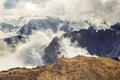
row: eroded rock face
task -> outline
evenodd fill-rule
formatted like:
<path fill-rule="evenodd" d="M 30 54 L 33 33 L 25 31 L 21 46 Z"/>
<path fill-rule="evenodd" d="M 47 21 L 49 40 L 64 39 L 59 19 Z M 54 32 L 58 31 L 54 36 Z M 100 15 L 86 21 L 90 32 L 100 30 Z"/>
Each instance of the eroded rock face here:
<path fill-rule="evenodd" d="M 93 54 L 91 55 L 95 54 L 99 56 L 105 57 L 109 57 L 111 58 L 116 57 L 120 55 L 120 48 L 119 50 L 120 44 L 120 30 L 115 27 L 120 27 L 120 25 L 115 25 L 110 29 L 102 30 L 98 30 L 98 32 L 94 30 L 95 29 L 91 27 L 88 29 L 84 29 L 74 32 L 69 33 L 64 35 L 66 37 L 70 37 L 72 42 L 77 41 L 78 41 L 79 45 L 79 47 L 86 48 L 90 54 Z M 117 30 L 112 29 L 114 28 Z"/>
<path fill-rule="evenodd" d="M 60 53 L 59 49 L 60 45 L 59 42 L 59 38 L 57 37 L 56 36 L 45 50 L 45 55 L 43 55 L 43 59 L 46 64 L 50 63 L 54 63 L 58 58 L 59 53 L 60 55 L 59 51 Z"/>
<path fill-rule="evenodd" d="M 59 59 L 56 63 L 49 65 L 41 67 L 39 67 L 32 69 L 27 69 L 23 68 L 23 69 L 18 68 L 9 70 L 8 71 L 4 71 L 0 73 L 0 80 L 119 80 L 120 78 L 119 73 L 120 75 L 120 62 L 110 59 L 106 58 L 102 58 L 96 57 L 98 58 L 92 57 L 85 57 L 79 56 L 77 57 L 72 58 L 68 59 L 64 58 Z"/>
<path fill-rule="evenodd" d="M 88 52 L 92 55 L 96 54 L 97 55 L 103 57 L 115 58 L 119 56 L 120 56 L 120 31 L 119 27 L 120 29 L 120 25 L 119 23 L 114 25 L 109 29 L 104 30 L 100 30 L 96 31 L 93 27 L 91 27 L 87 29 L 81 29 L 78 31 L 76 31 L 64 34 L 62 37 L 62 38 L 61 38 L 56 41 L 53 40 L 47 48 L 46 50 L 45 48 L 45 52 L 46 54 L 49 58 L 49 60 L 53 59 L 53 56 L 51 57 L 52 56 L 47 54 L 58 55 L 58 52 L 61 53 L 59 50 L 60 46 L 59 45 L 60 45 L 60 41 L 59 40 L 63 38 L 63 37 L 66 38 L 70 38 L 71 40 L 71 42 L 73 42 L 77 41 L 79 45 L 78 46 L 78 47 L 85 48 L 86 48 Z M 54 57 L 58 58 L 55 56 L 54 56 Z M 45 60 L 47 58 L 46 56 Z M 56 44 L 58 45 L 54 45 L 55 44 Z M 52 62 L 54 62 L 53 60 Z"/>

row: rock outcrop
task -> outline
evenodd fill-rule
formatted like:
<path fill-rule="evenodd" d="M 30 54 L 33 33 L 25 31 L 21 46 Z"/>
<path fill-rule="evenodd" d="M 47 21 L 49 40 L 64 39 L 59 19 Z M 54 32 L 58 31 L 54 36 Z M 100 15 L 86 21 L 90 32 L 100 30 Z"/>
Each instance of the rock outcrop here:
<path fill-rule="evenodd" d="M 27 41 L 25 40 L 29 38 L 21 35 L 17 35 L 15 36 L 9 37 L 4 39 L 5 42 L 12 48 L 16 48 L 17 45 L 21 43 L 25 43 Z"/>
<path fill-rule="evenodd" d="M 64 34 L 63 36 L 56 41 L 55 42 L 53 38 L 53 40 L 45 50 L 45 54 L 46 52 L 45 56 L 46 56 L 46 54 L 49 59 L 50 60 L 54 58 L 49 55 L 58 55 L 61 53 L 59 49 L 61 47 L 58 45 L 62 44 L 60 43 L 63 38 L 70 38 L 72 44 L 73 43 L 76 41 L 78 42 L 78 47 L 82 48 L 86 48 L 86 49 L 91 55 L 95 55 L 103 57 L 114 58 L 116 58 L 120 56 L 120 31 L 119 27 L 120 29 L 120 24 L 118 24 L 120 23 L 116 24 L 110 27 L 112 28 L 104 30 L 99 30 L 97 31 L 92 27 L 87 28 L 89 29 L 80 29 L 79 31 L 75 31 Z M 53 44 L 58 44 L 56 45 Z M 57 58 L 58 56 L 55 57 Z M 44 59 L 46 60 L 48 59 Z M 56 60 L 58 59 L 54 59 Z M 47 62 L 49 61 L 45 61 Z M 59 54 L 58 53 L 59 51 Z"/>

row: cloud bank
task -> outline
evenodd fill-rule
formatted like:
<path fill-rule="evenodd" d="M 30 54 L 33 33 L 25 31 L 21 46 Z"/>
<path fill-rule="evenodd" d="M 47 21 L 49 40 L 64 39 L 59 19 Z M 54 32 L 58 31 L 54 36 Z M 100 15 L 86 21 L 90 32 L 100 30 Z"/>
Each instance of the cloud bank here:
<path fill-rule="evenodd" d="M 104 20 L 112 22 L 119 22 L 120 18 L 119 16 L 120 12 L 120 1 L 118 0 L 11 0 L 13 1 L 7 0 L 0 0 L 0 8 L 1 14 L 0 12 L 1 21 L 5 21 L 10 22 L 14 24 L 23 23 L 23 24 L 29 21 L 30 19 L 43 18 L 47 16 L 52 16 L 62 18 L 62 19 L 77 20 L 84 19 L 82 20 L 90 19 L 94 17 L 102 18 Z"/>

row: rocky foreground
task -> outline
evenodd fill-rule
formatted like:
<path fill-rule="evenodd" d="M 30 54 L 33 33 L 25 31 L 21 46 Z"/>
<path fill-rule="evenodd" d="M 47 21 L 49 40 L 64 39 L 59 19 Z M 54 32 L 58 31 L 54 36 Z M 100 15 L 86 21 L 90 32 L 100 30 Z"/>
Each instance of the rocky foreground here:
<path fill-rule="evenodd" d="M 38 67 L 33 69 L 29 69 L 21 68 L 23 69 L 17 68 L 16 68 L 6 71 L 1 72 L 0 75 L 0 80 L 119 80 L 120 78 L 120 62 L 118 61 L 106 58 L 92 57 L 85 57 L 80 56 L 69 59 L 63 58 L 59 59 L 56 63 L 49 65 L 41 67 Z"/>

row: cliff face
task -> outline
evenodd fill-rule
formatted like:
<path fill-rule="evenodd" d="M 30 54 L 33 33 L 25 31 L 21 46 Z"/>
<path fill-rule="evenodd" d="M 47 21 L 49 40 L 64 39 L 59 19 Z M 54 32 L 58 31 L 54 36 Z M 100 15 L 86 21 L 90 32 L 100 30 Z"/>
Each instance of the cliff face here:
<path fill-rule="evenodd" d="M 59 49 L 60 49 L 61 40 L 65 38 L 69 38 L 71 41 L 71 43 L 73 43 L 77 41 L 78 43 L 78 47 L 80 48 L 84 48 L 90 53 L 88 54 L 95 55 L 102 57 L 115 58 L 120 56 L 120 28 L 119 30 L 120 26 L 120 23 L 118 23 L 116 24 L 110 27 L 112 28 L 104 30 L 99 30 L 97 31 L 93 28 L 95 27 L 90 27 L 87 29 L 80 29 L 79 31 L 75 31 L 64 34 L 61 38 L 57 39 L 57 40 L 56 42 L 54 38 L 51 43 L 49 45 L 45 50 L 45 56 L 48 56 L 46 57 L 45 57 L 46 63 L 53 63 L 51 62 L 53 62 L 56 61 L 58 56 L 55 56 L 57 55 L 61 55 L 59 54 L 62 53 Z M 52 58 L 51 56 L 47 54 L 55 55 L 54 57 L 55 57 L 53 61 L 53 56 Z M 49 58 L 49 62 L 47 60 L 47 58 Z M 58 44 L 56 45 L 53 44 Z"/>
<path fill-rule="evenodd" d="M 116 61 L 111 59 L 105 58 L 86 57 L 82 57 L 78 56 L 80 57 L 76 57 L 69 59 L 62 58 L 57 61 L 56 63 L 49 65 L 41 67 L 39 67 L 32 69 L 19 69 L 21 68 L 12 69 L 8 71 L 4 71 L 0 73 L 0 80 L 119 80 L 120 78 L 120 62 L 118 61 Z"/>

